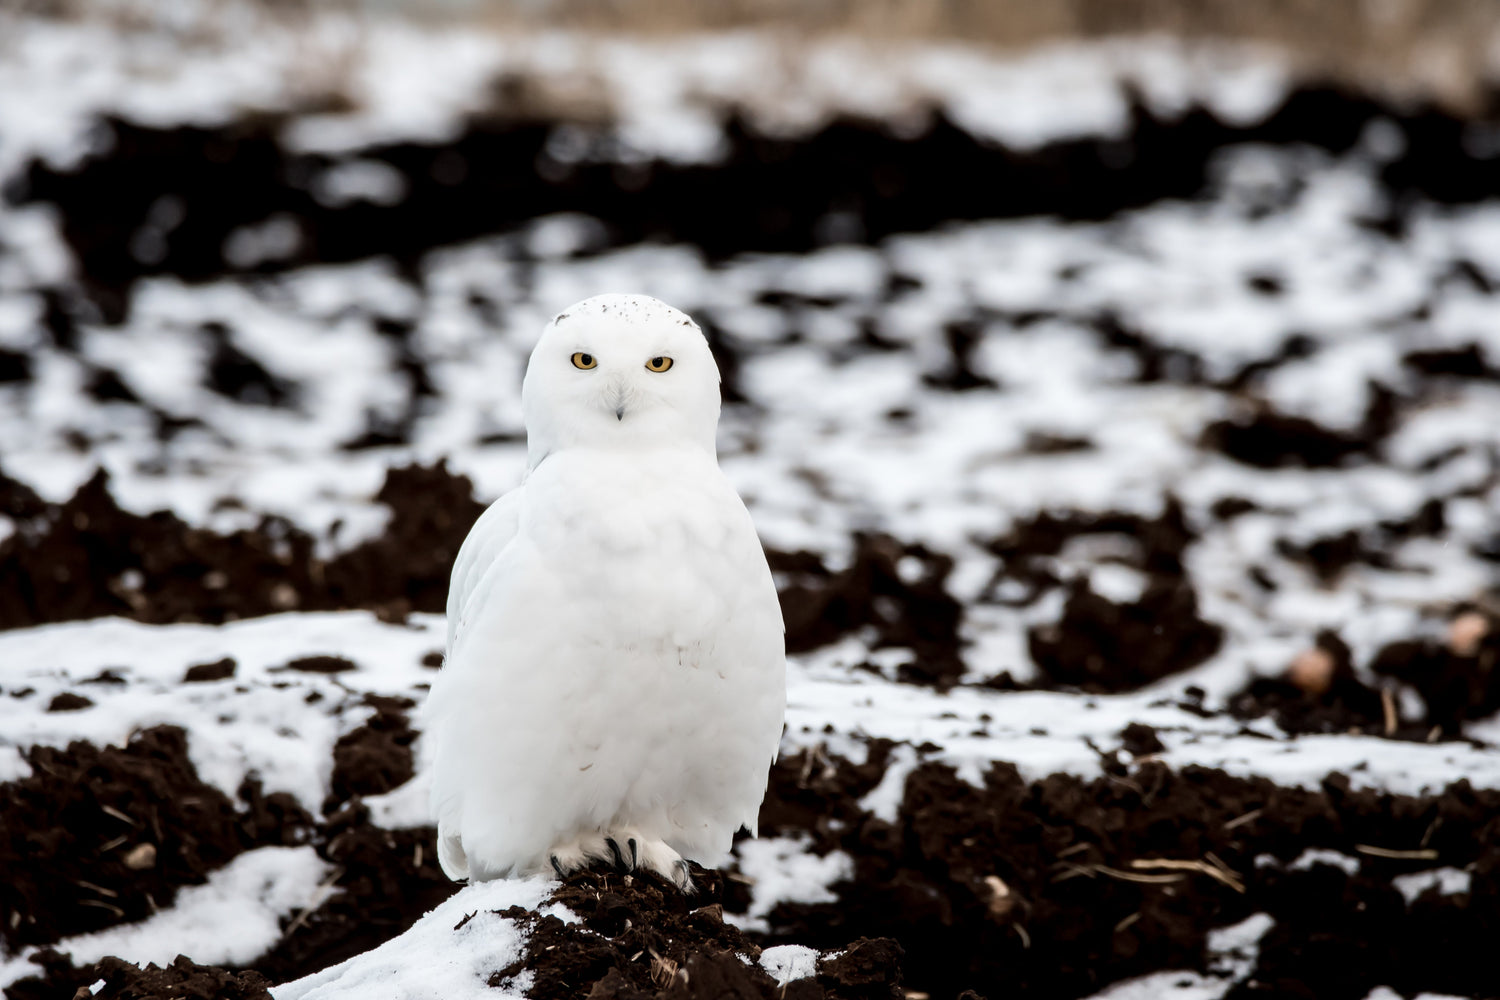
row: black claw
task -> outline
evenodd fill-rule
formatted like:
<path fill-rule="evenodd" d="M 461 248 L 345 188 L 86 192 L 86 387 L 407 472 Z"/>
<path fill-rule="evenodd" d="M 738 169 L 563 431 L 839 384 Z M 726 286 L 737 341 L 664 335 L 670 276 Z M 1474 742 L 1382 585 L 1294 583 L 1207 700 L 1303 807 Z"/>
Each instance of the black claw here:
<path fill-rule="evenodd" d="M 629 838 L 627 842 L 630 852 L 630 869 L 633 870 L 638 867 L 638 846 L 635 838 Z"/>
<path fill-rule="evenodd" d="M 622 852 L 619 845 L 615 839 L 611 838 L 606 838 L 606 843 L 610 850 L 613 856 L 613 863 L 617 871 L 623 872 L 627 870 Z"/>
<path fill-rule="evenodd" d="M 552 855 L 550 858 L 550 862 L 559 879 L 565 879 L 566 875 L 556 855 Z"/>

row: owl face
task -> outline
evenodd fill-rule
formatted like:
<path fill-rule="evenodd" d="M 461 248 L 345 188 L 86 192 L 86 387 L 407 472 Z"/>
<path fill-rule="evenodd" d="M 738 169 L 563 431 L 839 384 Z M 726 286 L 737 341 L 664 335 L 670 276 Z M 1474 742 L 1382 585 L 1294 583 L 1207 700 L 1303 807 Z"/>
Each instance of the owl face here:
<path fill-rule="evenodd" d="M 600 295 L 574 305 L 552 319 L 531 355 L 523 387 L 523 403 L 532 467 L 551 452 L 563 447 L 642 448 L 689 444 L 713 449 L 720 402 L 718 369 L 702 332 L 687 315 L 656 299 L 639 295 Z"/>

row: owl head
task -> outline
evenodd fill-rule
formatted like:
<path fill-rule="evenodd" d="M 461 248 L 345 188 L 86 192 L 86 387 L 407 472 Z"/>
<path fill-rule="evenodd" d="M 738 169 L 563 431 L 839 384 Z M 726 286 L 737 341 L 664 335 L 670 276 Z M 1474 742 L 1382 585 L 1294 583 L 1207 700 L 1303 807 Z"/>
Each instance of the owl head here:
<path fill-rule="evenodd" d="M 530 356 L 521 394 L 528 439 L 529 464 L 534 467 L 548 454 L 565 447 L 645 448 L 688 444 L 713 452 L 720 405 L 720 373 L 702 331 L 686 314 L 648 295 L 606 294 L 587 299 L 562 311 L 548 324 Z"/>

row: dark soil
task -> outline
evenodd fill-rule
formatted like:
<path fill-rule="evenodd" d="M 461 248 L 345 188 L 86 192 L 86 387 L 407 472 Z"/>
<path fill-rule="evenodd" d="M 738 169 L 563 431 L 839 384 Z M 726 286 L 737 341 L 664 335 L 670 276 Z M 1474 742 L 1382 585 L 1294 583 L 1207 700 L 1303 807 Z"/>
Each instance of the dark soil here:
<path fill-rule="evenodd" d="M 314 538 L 284 520 L 266 517 L 257 528 L 224 535 L 190 527 L 168 511 L 141 516 L 120 509 L 110 494 L 105 473 L 99 472 L 62 505 L 41 504 L 12 486 L 10 505 L 28 512 L 18 531 L 0 542 L 0 629 L 116 614 L 154 623 L 181 621 L 218 622 L 284 611 L 365 607 L 397 620 L 414 610 L 440 612 L 445 605 L 449 571 L 463 539 L 484 506 L 474 499 L 468 477 L 450 473 L 441 462 L 431 467 L 416 465 L 391 469 L 376 499 L 392 510 L 385 533 L 325 563 L 314 556 Z"/>
<path fill-rule="evenodd" d="M 1426 742 L 1463 738 L 1461 727 L 1465 721 L 1487 717 L 1500 710 L 1500 619 L 1485 617 L 1489 629 L 1471 650 L 1456 650 L 1449 644 L 1428 639 L 1396 641 L 1376 653 L 1367 666 L 1393 694 L 1383 697 L 1381 687 L 1366 684 L 1355 671 L 1348 646 L 1332 631 L 1320 634 L 1316 646 L 1330 654 L 1334 668 L 1326 691 L 1309 691 L 1285 677 L 1258 678 L 1228 700 L 1228 710 L 1237 717 L 1251 719 L 1272 715 L 1279 727 L 1290 733 L 1355 733 Z M 1425 710 L 1416 718 L 1404 711 L 1394 693 L 1398 681 L 1419 693 Z"/>
<path fill-rule="evenodd" d="M 393 790 L 412 778 L 415 772 L 411 746 L 417 735 L 410 727 L 406 712 L 416 704 L 409 699 L 366 694 L 366 703 L 376 709 L 375 715 L 364 725 L 340 737 L 334 748 L 334 768 L 332 774 L 332 804 L 336 805 L 356 795 L 367 796 L 380 795 Z"/>
<path fill-rule="evenodd" d="M 0 912 L 16 915 L 5 924 L 7 947 L 56 942 L 59 938 L 140 919 L 171 903 L 179 887 L 202 883 L 207 875 L 250 847 L 310 843 L 335 869 L 327 900 L 301 922 L 288 921 L 283 939 L 255 965 L 273 983 L 296 978 L 375 947 L 402 931 L 458 888 L 437 868 L 432 828 L 391 831 L 374 826 L 356 795 L 383 792 L 412 776 L 411 738 L 401 699 L 376 698 L 376 717 L 344 738 L 335 751 L 335 786 L 356 797 L 350 805 L 318 822 L 285 793 L 264 793 L 257 782 L 246 782 L 236 802 L 199 780 L 186 754 L 186 736 L 179 728 L 161 727 L 140 733 L 125 749 L 76 742 L 64 751 L 37 746 L 27 755 L 35 775 L 0 787 L 0 861 L 10 876 L 0 888 Z M 14 996 L 52 996 L 103 977 L 122 990 L 167 988 L 179 973 L 186 977 L 177 996 L 193 996 L 189 989 L 243 988 L 246 996 L 258 996 L 251 973 L 236 983 L 212 979 L 223 970 L 171 969 L 134 978 L 131 966 L 73 968 L 67 960 L 45 960 L 46 988 L 33 978 L 13 986 Z M 132 851 L 150 844 L 149 861 Z M 157 994 L 121 992 L 130 997 Z"/>
<path fill-rule="evenodd" d="M 391 831 L 369 823 L 368 809 L 356 803 L 328 818 L 318 829 L 315 842 L 319 855 L 335 866 L 335 876 L 328 899 L 294 928 L 289 925 L 277 945 L 254 963 L 254 969 L 277 983 L 304 976 L 376 947 L 400 933 L 458 889 L 438 867 L 433 827 Z"/>
<path fill-rule="evenodd" d="M 1204 430 L 1201 443 L 1204 448 L 1218 451 L 1241 463 L 1259 468 L 1301 467 L 1308 468 L 1333 468 L 1377 458 L 1385 440 L 1395 428 L 1396 395 L 1384 386 L 1371 384 L 1371 399 L 1366 415 L 1359 426 L 1347 431 L 1328 428 L 1304 417 L 1287 415 L 1263 404 L 1253 412 L 1234 419 L 1215 422 Z"/>
<path fill-rule="evenodd" d="M 1382 649 L 1374 658 L 1371 667 L 1378 674 L 1388 676 L 1410 685 L 1423 697 L 1427 711 L 1424 723 L 1441 729 L 1444 734 L 1457 734 L 1463 721 L 1487 717 L 1500 710 L 1500 619 L 1490 616 L 1488 631 L 1472 653 L 1454 650 L 1451 646 L 1430 640 L 1396 642 Z"/>
<path fill-rule="evenodd" d="M 1055 624 L 1034 627 L 1028 634 L 1029 653 L 1038 667 L 1055 683 L 1093 692 L 1127 691 L 1200 664 L 1219 650 L 1224 636 L 1221 627 L 1203 620 L 1197 613 L 1197 601 L 1190 583 L 1153 578 L 1138 601 L 1121 604 L 1092 592 L 1086 580 L 1073 583 L 1061 619 Z"/>
<path fill-rule="evenodd" d="M 0 866 L 9 874 L 0 884 L 0 909 L 7 917 L 0 929 L 9 950 L 143 918 L 170 903 L 179 887 L 199 883 L 249 846 L 305 842 L 312 821 L 286 794 L 261 797 L 253 810 L 199 780 L 187 754 L 186 733 L 174 727 L 158 727 L 137 734 L 126 747 L 99 749 L 83 741 L 64 749 L 36 746 L 26 753 L 33 776 L 0 786 Z"/>
<path fill-rule="evenodd" d="M 906 545 L 887 535 L 857 534 L 854 538 L 853 563 L 844 571 L 833 574 L 816 554 L 767 552 L 771 568 L 781 578 L 780 595 L 788 652 L 800 652 L 823 646 L 846 634 L 869 628 L 876 634 L 875 648 L 900 647 L 912 649 L 916 657 L 900 669 L 900 679 L 947 689 L 964 674 L 958 630 L 963 608 L 944 588 L 953 564 L 951 557 L 930 551 L 922 545 Z M 902 565 L 916 568 L 903 574 Z"/>
<path fill-rule="evenodd" d="M 46 201 L 57 205 L 88 296 L 111 322 L 123 315 L 133 281 L 144 275 L 166 273 L 197 281 L 237 270 L 223 250 L 232 231 L 280 215 L 296 221 L 299 243 L 286 257 L 251 265 L 260 270 L 386 255 L 408 265 L 430 248 L 496 232 L 551 213 L 577 212 L 601 219 L 609 232 L 603 247 L 657 238 L 699 246 L 713 257 L 754 250 L 801 252 L 832 241 L 877 241 L 896 232 L 926 231 L 948 221 L 1046 214 L 1071 219 L 1095 219 L 1165 198 L 1191 198 L 1206 189 L 1209 161 L 1227 146 L 1246 143 L 1301 143 L 1340 153 L 1353 147 L 1368 124 L 1380 117 L 1402 133 L 1404 152 L 1382 169 L 1396 207 L 1416 194 L 1447 202 L 1477 201 L 1500 192 L 1495 173 L 1465 139 L 1466 122 L 1426 109 L 1401 111 L 1346 92 L 1314 88 L 1294 92 L 1268 120 L 1248 127 L 1229 124 L 1198 108 L 1166 120 L 1137 104 L 1128 140 L 1091 138 L 1060 141 L 1024 153 L 978 139 L 936 112 L 916 135 L 896 135 L 880 123 L 843 117 L 806 136 L 775 137 L 759 133 L 732 109 L 724 109 L 726 154 L 712 166 L 653 161 L 622 171 L 604 134 L 595 134 L 591 156 L 566 164 L 547 152 L 555 122 L 529 117 L 510 88 L 501 86 L 491 111 L 473 118 L 456 141 L 439 145 L 400 144 L 362 150 L 359 156 L 387 163 L 404 177 L 408 194 L 396 205 L 325 205 L 312 194 L 318 178 L 337 163 L 325 156 L 290 154 L 276 140 L 283 121 L 275 116 L 248 117 L 229 126 L 156 128 L 113 118 L 101 124 L 106 151 L 65 172 L 37 162 L 6 194 L 14 202 Z M 239 399 L 243 391 L 272 397 L 294 389 L 261 378 L 228 345 L 217 387 Z M 149 232 L 160 251 L 143 258 L 138 251 L 141 232 Z M 66 340 L 69 311 L 59 303 L 52 323 Z M 1398 206 L 1384 226 L 1399 231 Z"/>
<path fill-rule="evenodd" d="M 1337 775 L 1315 791 L 1302 791 L 1195 767 L 1178 772 L 1150 762 L 1090 781 L 1058 775 L 1028 786 L 1008 764 L 994 764 L 979 790 L 958 780 L 946 766 L 925 763 L 911 774 L 896 825 L 863 813 L 855 803 L 872 786 L 864 767 L 798 755 L 778 763 L 760 821 L 764 835 L 812 833 L 817 850 L 843 849 L 855 859 L 855 878 L 835 886 L 837 904 L 783 904 L 771 917 L 773 939 L 830 948 L 857 935 L 890 936 L 903 945 L 906 987 L 947 998 L 969 988 L 985 996 L 1076 997 L 1096 991 L 1112 981 L 1165 968 L 1203 969 L 1206 932 L 1264 911 L 1277 921 L 1244 994 L 1362 998 L 1379 984 L 1409 995 L 1421 991 L 1490 996 L 1497 981 L 1483 945 L 1500 927 L 1500 793 L 1454 785 L 1441 796 L 1413 798 L 1353 789 Z M 1441 865 L 1471 868 L 1473 891 L 1453 897 L 1429 893 L 1408 909 L 1390 882 L 1392 875 Z M 1294 872 L 1283 867 L 1309 847 L 1331 848 L 1361 859 L 1357 875 L 1325 866 Z M 1160 858 L 1224 864 L 1218 878 L 1198 872 L 1135 866 Z M 1380 858 L 1361 847 L 1431 851 L 1414 860 Z M 814 813 L 837 821 L 808 822 Z"/>
<path fill-rule="evenodd" d="M 1184 578 L 1183 556 L 1189 546 L 1199 537 L 1189 524 L 1179 500 L 1169 496 L 1164 503 L 1162 512 L 1156 519 L 1119 511 L 1092 512 L 1078 511 L 1059 512 L 1043 511 L 1032 518 L 1016 522 L 1007 534 L 989 542 L 987 547 L 1001 561 L 984 599 L 1013 604 L 1030 604 L 1044 591 L 1064 583 L 1049 566 L 1049 558 L 1059 555 L 1070 541 L 1084 536 L 1111 535 L 1127 540 L 1130 551 L 1125 563 L 1152 577 L 1170 581 Z M 1005 580 L 1018 581 L 1026 585 L 1024 597 L 1008 600 L 997 597 L 997 588 Z"/>
<path fill-rule="evenodd" d="M 1045 511 L 1014 524 L 1006 534 L 987 543 L 1000 563 L 982 599 L 1005 604 L 1028 606 L 1049 590 L 1066 585 L 1069 595 L 1057 623 L 1033 627 L 1028 636 L 1030 657 L 1046 679 L 1035 686 L 1064 686 L 1099 692 L 1127 691 L 1197 665 L 1217 652 L 1222 642 L 1222 628 L 1199 617 L 1196 596 L 1183 564 L 1184 553 L 1198 537 L 1178 500 L 1168 495 L 1159 516 L 1152 518 L 1125 512 Z M 1125 543 L 1114 559 L 1141 572 L 1147 580 L 1140 598 L 1119 604 L 1094 592 L 1085 578 L 1064 580 L 1055 569 L 1055 560 L 1074 539 L 1098 535 L 1117 537 Z M 1022 584 L 1019 594 L 1003 589 L 1005 584 Z M 1003 687 L 1016 686 L 1004 676 L 994 682 Z"/>
<path fill-rule="evenodd" d="M 165 969 L 149 963 L 144 969 L 115 957 L 107 957 L 92 965 L 76 968 L 64 957 L 50 951 L 36 956 L 47 972 L 46 978 L 25 980 L 13 985 L 7 995 L 13 1000 L 55 1000 L 73 997 L 95 997 L 113 1000 L 270 1000 L 271 981 L 253 971 L 237 973 L 217 967 L 201 966 L 180 955 Z M 101 979 L 105 981 L 98 993 L 90 994 L 90 986 Z"/>
<path fill-rule="evenodd" d="M 920 763 L 909 778 L 896 824 L 880 821 L 857 804 L 882 778 L 892 746 L 876 742 L 864 765 L 819 753 L 796 754 L 776 764 L 761 818 L 762 835 L 809 835 L 816 851 L 845 850 L 855 860 L 855 878 L 835 886 L 834 904 L 782 904 L 771 914 L 769 939 L 748 938 L 723 920 L 719 910 L 742 911 L 750 900 L 743 882 L 697 869 L 698 896 L 687 897 L 651 877 L 588 871 L 568 880 L 555 896 L 585 918 L 580 926 L 515 910 L 531 933 L 532 995 L 547 1000 L 684 996 L 772 997 L 774 983 L 733 955 L 756 955 L 758 945 L 793 942 L 845 953 L 820 965 L 817 979 L 787 989 L 805 1000 L 896 998 L 904 988 L 948 998 L 970 988 L 985 996 L 1077 998 L 1128 976 L 1169 968 L 1204 969 L 1206 933 L 1264 911 L 1275 919 L 1252 980 L 1238 993 L 1361 998 L 1376 985 L 1483 997 L 1494 982 L 1481 945 L 1500 930 L 1500 793 L 1455 785 L 1439 796 L 1418 798 L 1355 790 L 1338 775 L 1308 792 L 1200 768 L 1174 771 L 1144 759 L 1161 746 L 1147 726 L 1122 732 L 1120 746 L 1139 758 L 1133 768 L 1106 754 L 1107 775 L 1091 781 L 1059 775 L 1028 785 L 1006 764 L 994 764 L 980 789 L 967 785 L 943 765 Z M 306 974 L 383 943 L 455 890 L 433 863 L 432 830 L 390 831 L 373 827 L 357 802 L 310 829 L 318 852 L 336 866 L 333 893 L 253 966 L 273 983 Z M 182 979 L 181 988 L 219 989 L 229 996 L 258 996 L 261 980 L 183 964 L 139 975 L 121 964 L 78 969 L 54 955 L 38 956 L 46 977 L 17 984 L 17 997 L 50 996 L 104 976 L 112 989 L 155 990 Z M 173 816 L 177 825 L 219 832 L 225 861 L 240 846 L 308 836 L 306 814 L 250 787 L 242 811 L 218 795 L 218 808 Z M 1394 875 L 1441 865 L 1469 869 L 1472 890 L 1449 897 L 1430 892 L 1408 907 L 1389 882 Z M 125 751 L 72 747 L 67 755 L 144 760 L 139 770 L 191 784 L 181 762 L 155 749 L 176 731 L 156 729 Z M 54 880 L 43 891 L 81 895 L 70 880 L 78 864 L 53 855 L 16 869 Z M 1312 846 L 1336 850 L 1361 860 L 1355 876 L 1324 865 L 1291 872 L 1286 864 Z M 106 887 L 135 900 L 152 874 L 119 869 Z M 49 781 L 32 798 L 73 801 L 78 785 Z M 1151 867 L 1157 858 L 1201 863 L 1217 872 Z M 46 828 L 46 820 L 20 825 L 7 813 L 6 830 Z M 56 916 L 27 897 L 20 912 Z M 494 972 L 497 986 L 521 972 L 519 966 Z M 41 924 L 27 920 L 28 940 L 44 940 Z M 1409 859 L 1378 856 L 1381 850 L 1416 851 Z M 97 854 L 65 844 L 62 858 Z M 167 846 L 163 858 L 185 857 L 183 849 Z M 201 849 L 189 864 L 210 868 Z"/>
<path fill-rule="evenodd" d="M 722 880 L 715 872 L 694 871 L 699 894 L 687 898 L 668 882 L 650 874 L 625 875 L 585 872 L 568 879 L 551 897 L 583 917 L 582 924 L 566 924 L 557 918 L 514 907 L 505 912 L 529 931 L 528 957 L 490 977 L 491 986 L 501 986 L 528 969 L 535 977 L 527 995 L 534 1000 L 642 1000 L 646 998 L 782 1000 L 783 990 L 757 965 L 748 965 L 737 956 L 758 957 L 760 949 L 750 938 L 723 920 Z M 819 962 L 816 978 L 787 987 L 800 1000 L 901 1000 L 900 945 L 888 939 L 847 942 L 843 955 Z"/>

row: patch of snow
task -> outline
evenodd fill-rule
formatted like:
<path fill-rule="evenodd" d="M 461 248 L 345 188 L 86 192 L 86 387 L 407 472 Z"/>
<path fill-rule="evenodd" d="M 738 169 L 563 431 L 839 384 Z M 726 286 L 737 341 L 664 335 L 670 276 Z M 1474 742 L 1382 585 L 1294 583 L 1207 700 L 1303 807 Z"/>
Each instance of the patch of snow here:
<path fill-rule="evenodd" d="M 820 954 L 817 950 L 807 946 L 791 944 L 771 947 L 763 950 L 760 957 L 760 966 L 777 981 L 778 986 L 784 986 L 791 981 L 815 977 Z"/>
<path fill-rule="evenodd" d="M 1306 871 L 1320 865 L 1332 866 L 1341 870 L 1351 876 L 1357 875 L 1361 867 L 1359 859 L 1330 849 L 1318 848 L 1310 848 L 1305 850 L 1286 868 L 1290 871 Z"/>
<path fill-rule="evenodd" d="M 821 857 L 809 852 L 807 836 L 747 839 L 736 846 L 739 875 L 751 883 L 752 901 L 746 914 L 725 913 L 725 920 L 743 929 L 762 932 L 770 930 L 765 918 L 775 906 L 783 902 L 813 904 L 837 902 L 838 896 L 829 889 L 834 883 L 852 878 L 854 871 L 853 858 L 840 850 Z"/>
<path fill-rule="evenodd" d="M 1453 895 L 1467 893 L 1471 890 L 1472 877 L 1470 871 L 1449 867 L 1442 867 L 1435 869 L 1398 876 L 1392 879 L 1392 883 L 1402 894 L 1408 904 L 1413 903 L 1417 898 L 1430 889 L 1436 889 L 1440 895 Z"/>
<path fill-rule="evenodd" d="M 239 855 L 226 866 L 210 874 L 206 884 L 181 888 L 174 904 L 143 921 L 64 939 L 51 947 L 71 956 L 76 965 L 86 965 L 111 954 L 141 965 L 151 961 L 164 968 L 181 953 L 204 965 L 244 965 L 252 962 L 274 946 L 282 935 L 280 920 L 317 901 L 313 893 L 331 869 L 310 846 L 257 848 Z M 0 966 L 0 988 L 37 971 L 29 960 L 34 948 Z"/>
<path fill-rule="evenodd" d="M 524 997 L 525 983 L 511 983 L 496 990 L 488 985 L 489 975 L 514 963 L 524 954 L 524 934 L 514 921 L 499 914 L 513 905 L 536 910 L 557 885 L 557 881 L 539 876 L 523 880 L 499 880 L 466 886 L 433 909 L 405 932 L 374 949 L 306 977 L 272 988 L 274 1000 L 469 1000 Z"/>

